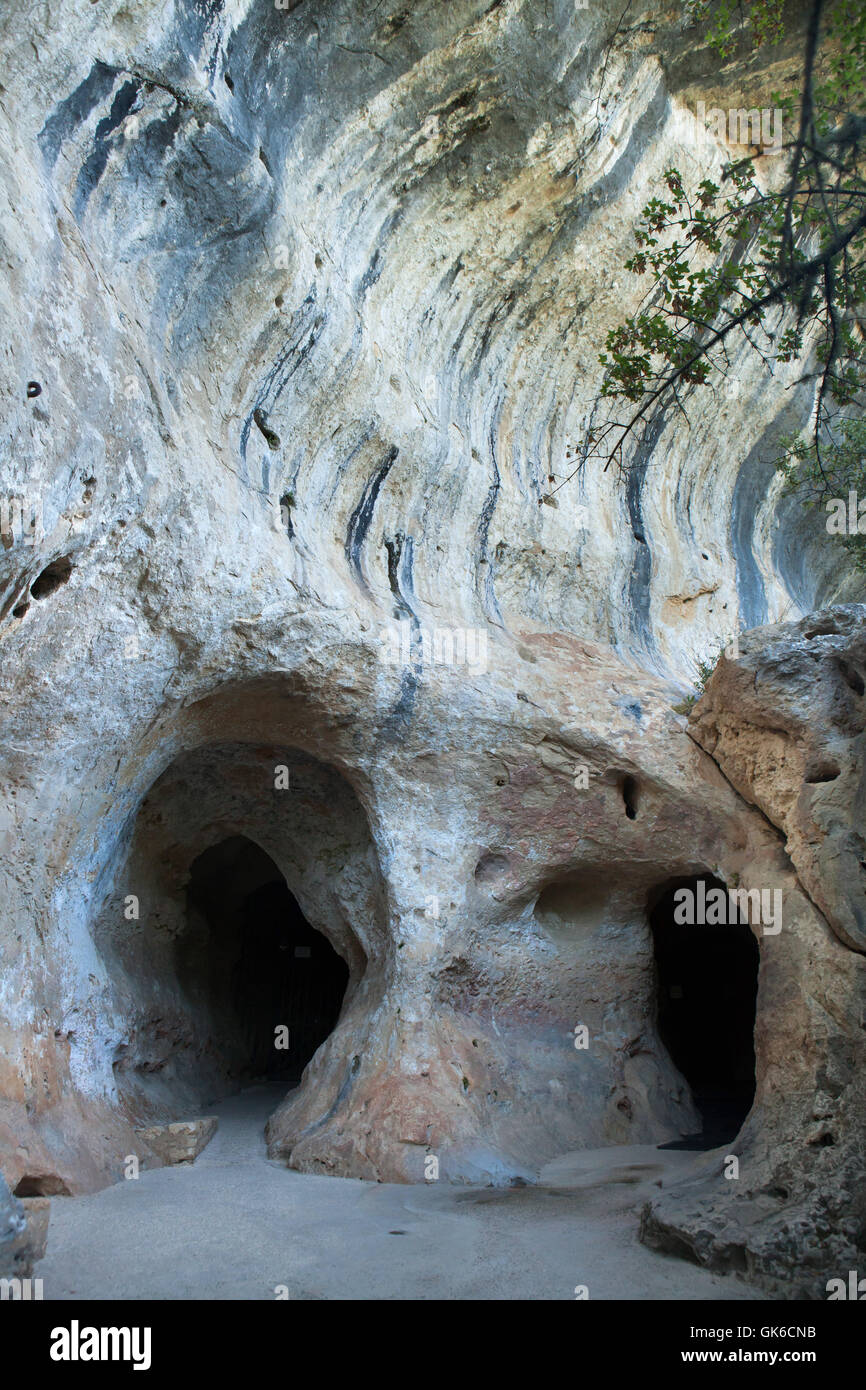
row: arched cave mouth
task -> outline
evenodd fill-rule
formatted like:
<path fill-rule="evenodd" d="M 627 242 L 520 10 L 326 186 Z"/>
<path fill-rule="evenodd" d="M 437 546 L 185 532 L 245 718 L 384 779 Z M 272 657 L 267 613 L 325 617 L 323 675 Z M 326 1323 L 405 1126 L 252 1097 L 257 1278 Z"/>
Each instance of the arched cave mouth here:
<path fill-rule="evenodd" d="M 300 1084 L 314 1088 L 340 1059 L 342 1034 L 364 1028 L 371 1000 L 381 991 L 386 950 L 381 879 L 366 814 L 351 784 L 335 767 L 285 744 L 217 738 L 224 715 L 218 705 L 205 710 L 211 737 L 184 750 L 166 766 L 143 798 L 111 869 L 111 886 L 96 915 L 91 932 L 111 982 L 114 1030 L 105 1040 L 118 1101 L 137 1124 L 178 1120 L 199 1112 L 262 1081 L 269 1092 L 285 1094 Z M 257 690 L 254 705 L 260 723 L 276 718 Z M 244 710 L 230 703 L 227 715 L 235 726 Z"/>
<path fill-rule="evenodd" d="M 671 881 L 651 900 L 649 916 L 655 951 L 658 1032 L 672 1060 L 687 1082 L 704 1123 L 701 1136 L 689 1136 L 662 1147 L 713 1148 L 733 1140 L 752 1106 L 756 1086 L 754 1036 L 759 956 L 758 944 L 748 923 L 730 919 L 739 915 L 729 911 L 727 923 L 679 922 L 675 915 L 678 905 L 680 919 L 685 915 L 679 889 L 692 891 L 697 910 L 701 900 L 701 882 L 704 896 L 719 888 L 728 898 L 726 885 L 709 874 Z"/>
<path fill-rule="evenodd" d="M 339 1018 L 349 978 L 349 967 L 324 935 L 309 924 L 276 864 L 263 849 L 245 836 L 232 836 L 200 853 L 191 865 L 187 891 L 188 929 L 178 943 L 177 976 L 186 995 L 195 1000 L 197 1014 L 212 1021 L 214 1043 L 226 1073 L 239 1086 L 266 1079 L 287 1087 L 297 1086 L 306 1065 L 333 1030 Z"/>

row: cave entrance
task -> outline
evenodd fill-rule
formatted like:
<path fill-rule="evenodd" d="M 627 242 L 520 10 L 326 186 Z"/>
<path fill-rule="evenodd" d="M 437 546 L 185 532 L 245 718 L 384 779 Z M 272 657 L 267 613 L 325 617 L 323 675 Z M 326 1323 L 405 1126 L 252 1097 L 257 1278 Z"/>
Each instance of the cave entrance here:
<path fill-rule="evenodd" d="M 202 852 L 192 863 L 187 891 L 189 928 L 178 944 L 178 973 L 183 989 L 210 1021 L 213 1043 L 228 1077 L 242 1085 L 252 1080 L 268 1079 L 290 1087 L 297 1084 L 306 1065 L 337 1023 L 349 977 L 349 968 L 327 939 L 309 924 L 276 865 L 259 845 L 243 836 L 234 836 Z"/>
<path fill-rule="evenodd" d="M 665 887 L 650 910 L 657 974 L 658 1032 L 673 1061 L 689 1085 L 703 1120 L 703 1133 L 662 1147 L 714 1148 L 734 1139 L 751 1107 L 755 1091 L 754 1028 L 759 957 L 758 944 L 748 923 L 732 920 L 717 925 L 701 924 L 699 907 L 713 888 L 721 889 L 727 901 L 727 889 L 719 879 L 706 875 L 674 881 Z M 693 915 L 686 910 L 692 901 L 698 909 Z M 683 898 L 682 888 L 695 895 L 693 899 Z M 681 919 L 692 915 L 692 924 Z M 729 919 L 738 915 L 728 911 Z"/>

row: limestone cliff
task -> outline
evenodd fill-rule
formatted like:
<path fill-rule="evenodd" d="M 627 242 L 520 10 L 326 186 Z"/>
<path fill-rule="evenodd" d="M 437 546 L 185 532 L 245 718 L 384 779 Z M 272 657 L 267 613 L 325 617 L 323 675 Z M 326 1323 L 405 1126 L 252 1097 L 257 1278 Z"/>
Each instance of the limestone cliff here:
<path fill-rule="evenodd" d="M 609 0 L 414 0 L 410 3 L 236 0 L 71 0 L 57 11 L 19 3 L 2 12 L 0 303 L 9 328 L 0 374 L 3 407 L 0 632 L 2 903 L 0 930 L 0 1162 L 7 1179 L 89 1190 L 118 1177 L 138 1124 L 207 1101 L 242 1074 L 227 994 L 206 990 L 213 950 L 190 904 L 192 866 L 214 847 L 244 837 L 268 856 L 309 922 L 345 962 L 349 983 L 338 1022 L 269 1126 L 271 1153 L 304 1170 L 418 1181 L 431 1151 L 448 1179 L 506 1182 L 571 1147 L 669 1140 L 697 1125 L 691 1093 L 659 1037 L 650 906 L 667 884 L 700 875 L 785 894 L 785 930 L 760 942 L 755 1104 L 738 1151 L 797 1205 L 836 1173 L 830 1146 L 811 1134 L 839 1104 L 852 1124 L 862 1119 L 862 856 L 863 608 L 820 519 L 779 498 L 773 441 L 806 421 L 811 403 L 794 365 L 772 377 L 745 349 L 731 365 L 736 390 L 696 390 L 683 418 L 660 413 L 627 475 L 590 467 L 572 479 L 577 442 L 598 417 L 604 335 L 643 291 L 623 270 L 635 217 L 672 160 L 688 172 L 718 172 L 728 152 L 689 145 L 681 118 L 697 91 L 744 101 L 773 78 L 743 54 L 723 73 L 677 9 L 623 11 Z M 701 658 L 753 627 L 774 679 L 754 689 L 752 656 L 722 665 L 690 726 L 677 710 Z M 756 1273 L 800 1277 L 788 1237 L 761 1245 Z M 851 1232 L 834 1206 L 832 1241 L 810 1271 L 862 1241 L 861 1207 Z M 690 1239 L 693 1208 L 684 1217 L 656 1215 L 699 1258 L 729 1258 Z M 769 624 L 846 602 L 775 637 Z M 775 1145 L 794 1177 L 770 1180 Z M 758 1248 L 740 1226 L 725 1248 Z"/>

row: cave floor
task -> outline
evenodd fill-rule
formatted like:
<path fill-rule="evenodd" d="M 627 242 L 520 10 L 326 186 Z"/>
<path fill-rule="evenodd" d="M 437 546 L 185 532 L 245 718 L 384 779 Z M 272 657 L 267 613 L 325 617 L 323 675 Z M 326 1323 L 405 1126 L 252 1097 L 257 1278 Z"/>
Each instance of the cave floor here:
<path fill-rule="evenodd" d="M 279 1285 L 295 1300 L 574 1299 L 577 1285 L 587 1285 L 590 1299 L 699 1300 L 752 1300 L 762 1296 L 735 1276 L 722 1277 L 643 1247 L 637 1238 L 639 1212 L 662 1174 L 665 1182 L 695 1160 L 693 1155 L 644 1147 L 586 1150 L 559 1158 L 542 1170 L 539 1185 L 502 1190 L 437 1183 L 408 1186 L 300 1174 L 267 1159 L 262 1129 L 283 1093 L 260 1085 L 208 1109 L 221 1120 L 217 1134 L 194 1164 L 156 1169 L 86 1197 L 52 1199 L 47 1255 L 38 1267 L 46 1300 L 105 1299 L 273 1299 Z"/>

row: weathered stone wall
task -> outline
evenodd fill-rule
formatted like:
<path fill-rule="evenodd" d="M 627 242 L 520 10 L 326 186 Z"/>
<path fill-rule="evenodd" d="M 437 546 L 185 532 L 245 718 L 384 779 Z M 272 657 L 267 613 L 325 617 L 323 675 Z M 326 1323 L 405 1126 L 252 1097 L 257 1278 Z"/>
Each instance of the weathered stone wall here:
<path fill-rule="evenodd" d="M 710 752 L 732 785 L 776 826 L 812 910 L 792 915 L 786 894 L 784 930 L 765 946 L 756 1027 L 759 1061 L 757 1102 L 734 1148 L 741 1157 L 742 1181 L 724 1183 L 718 1161 L 707 1159 L 707 1173 L 658 1202 L 645 1214 L 645 1234 L 651 1242 L 718 1268 L 740 1268 L 769 1281 L 778 1291 L 825 1298 L 826 1279 L 856 1267 L 866 1248 L 866 1162 L 863 1155 L 863 1120 L 866 1103 L 866 966 L 863 949 L 866 842 L 864 838 L 864 743 L 866 739 L 866 608 L 860 605 L 819 611 L 799 623 L 750 631 L 741 642 L 737 661 L 721 660 L 691 718 L 692 736 Z"/>
<path fill-rule="evenodd" d="M 695 1121 L 690 1095 L 656 1037 L 648 895 L 682 874 L 785 891 L 786 934 L 763 942 L 756 1044 L 759 1094 L 746 1134 L 756 1153 L 796 1136 L 822 1085 L 826 1048 L 845 1048 L 850 1015 L 838 1013 L 862 957 L 836 858 L 814 850 L 815 794 L 787 805 L 812 764 L 780 780 L 755 772 L 762 753 L 727 760 L 674 711 L 699 657 L 743 628 L 858 594 L 816 521 L 778 498 L 768 458 L 780 431 L 808 415 L 793 367 L 773 378 L 748 354 L 736 355 L 737 393 L 695 392 L 687 430 L 681 418 L 662 417 L 628 481 L 595 468 L 557 490 L 575 466 L 575 442 L 597 418 L 605 331 L 640 297 L 622 269 L 634 219 L 667 164 L 718 172 L 726 153 L 684 144 L 679 114 L 698 90 L 710 99 L 772 81 L 744 61 L 721 77 L 676 14 L 643 12 L 614 38 L 622 7 L 562 0 L 433 0 L 401 7 L 303 1 L 288 11 L 257 1 L 19 6 L 0 15 L 3 208 L 0 306 L 16 330 L 0 366 L 2 496 L 42 515 L 35 534 L 10 531 L 0 551 L 0 1160 L 12 1188 L 24 1175 L 76 1192 L 115 1178 L 143 1120 L 206 1099 L 221 1082 L 202 1030 L 170 969 L 187 876 L 200 849 L 245 833 L 272 856 L 309 917 L 346 959 L 352 973 L 339 1026 L 269 1125 L 272 1154 L 302 1169 L 414 1180 L 435 1150 L 446 1177 L 503 1181 L 575 1146 L 670 1138 Z M 469 632 L 472 661 L 440 662 L 423 636 Z M 274 762 L 291 762 L 308 792 L 274 792 Z M 387 630 L 409 634 L 410 662 L 388 662 Z M 623 778 L 637 787 L 634 818 L 625 814 Z M 145 908 L 130 924 L 121 908 L 128 893 Z M 573 1027 L 589 1026 L 592 1046 L 572 1047 Z"/>

